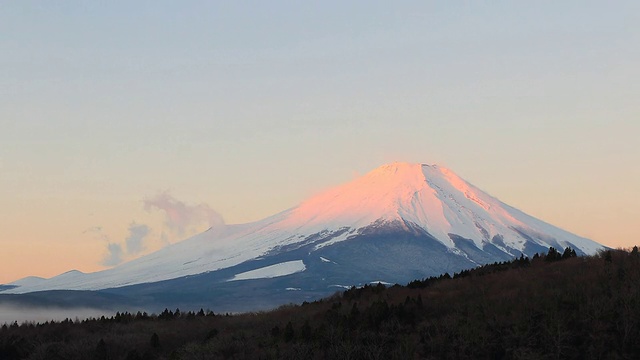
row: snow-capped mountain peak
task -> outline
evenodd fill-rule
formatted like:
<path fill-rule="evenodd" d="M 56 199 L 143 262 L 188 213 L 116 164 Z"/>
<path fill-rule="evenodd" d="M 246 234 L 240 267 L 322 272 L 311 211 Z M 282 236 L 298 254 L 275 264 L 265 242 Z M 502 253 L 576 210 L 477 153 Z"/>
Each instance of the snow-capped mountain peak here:
<path fill-rule="evenodd" d="M 471 185 L 447 168 L 437 165 L 414 164 L 398 162 L 382 166 L 351 182 L 331 189 L 313 197 L 292 210 L 290 215 L 282 224 L 292 228 L 306 228 L 312 231 L 329 228 L 338 229 L 343 227 L 356 228 L 364 227 L 376 221 L 388 221 L 401 220 L 417 225 L 430 233 L 450 248 L 455 246 L 449 235 L 451 233 L 474 240 L 479 246 L 484 239 L 505 232 L 514 232 L 508 227 L 521 227 L 525 225 L 510 213 L 501 202 Z"/>
<path fill-rule="evenodd" d="M 415 191 L 424 185 L 425 178 L 421 171 L 421 164 L 394 163 L 382 166 L 344 185 L 327 190 L 313 197 L 294 208 L 284 224 L 291 227 L 304 226 L 315 226 L 339 228 L 345 226 L 356 228 L 368 225 L 379 219 L 392 220 L 400 218 L 399 210 L 413 195 Z"/>
<path fill-rule="evenodd" d="M 333 260 L 358 249 L 351 257 L 357 257 L 360 252 L 383 252 L 389 262 L 393 257 L 385 253 L 393 252 L 403 259 L 387 265 L 388 280 L 397 281 L 402 278 L 398 273 L 423 275 L 454 270 L 458 267 L 467 267 L 542 251 L 552 246 L 560 249 L 569 246 L 583 254 L 592 254 L 603 246 L 590 240 L 576 236 L 532 217 L 503 203 L 467 182 L 450 170 L 441 166 L 397 162 L 382 166 L 350 182 L 325 191 L 288 210 L 253 223 L 227 226 L 222 229 L 212 229 L 181 242 L 108 270 L 87 274 L 73 272 L 45 280 L 15 281 L 16 287 L 5 292 L 26 292 L 50 289 L 103 289 L 179 278 L 185 276 L 238 268 L 237 276 L 261 269 L 290 269 L 294 263 L 296 271 L 310 271 L 299 257 L 314 254 L 313 259 L 332 259 L 331 263 L 317 260 L 324 264 L 345 263 Z M 419 252 L 450 259 L 440 267 L 426 264 L 422 258 L 407 262 L 415 254 L 402 251 Z M 285 265 L 270 263 L 264 259 L 281 259 Z M 377 279 L 386 274 L 382 272 L 371 275 Z M 261 262 L 259 267 L 251 268 L 248 264 Z M 364 258 L 361 261 L 377 262 L 381 260 Z"/>

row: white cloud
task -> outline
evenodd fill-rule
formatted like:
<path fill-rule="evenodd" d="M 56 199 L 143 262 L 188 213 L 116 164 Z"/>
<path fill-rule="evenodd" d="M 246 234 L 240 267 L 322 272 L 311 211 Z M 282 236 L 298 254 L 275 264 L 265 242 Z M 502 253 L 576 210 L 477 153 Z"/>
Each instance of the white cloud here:
<path fill-rule="evenodd" d="M 206 230 L 202 227 L 219 227 L 225 224 L 222 216 L 206 204 L 202 203 L 194 205 L 191 205 L 176 199 L 167 192 L 162 192 L 153 197 L 144 199 L 144 207 L 148 212 L 155 209 L 163 212 L 165 224 L 172 233 L 181 236 L 192 234 L 196 232 Z"/>
<path fill-rule="evenodd" d="M 167 192 L 162 192 L 153 197 L 148 197 L 143 200 L 145 211 L 159 210 L 163 213 L 165 227 L 159 231 L 159 239 L 163 246 L 168 245 L 178 237 L 183 237 L 203 231 L 208 227 L 217 227 L 224 226 L 224 220 L 220 214 L 203 203 L 192 205 L 176 199 Z M 107 252 L 100 263 L 105 266 L 115 266 L 144 252 L 148 247 L 147 241 L 154 232 L 149 225 L 133 222 L 129 224 L 127 237 L 122 242 L 113 242 L 102 226 L 94 226 L 81 232 L 105 243 Z"/>
<path fill-rule="evenodd" d="M 123 254 L 122 245 L 115 243 L 108 243 L 107 248 L 108 252 L 104 259 L 103 258 L 102 264 L 106 266 L 113 266 L 117 265 L 123 261 Z"/>
<path fill-rule="evenodd" d="M 145 249 L 144 240 L 150 232 L 151 230 L 147 225 L 143 224 L 138 224 L 134 222 L 129 225 L 129 236 L 125 240 L 126 249 L 127 253 L 133 255 L 137 254 L 141 252 Z"/>

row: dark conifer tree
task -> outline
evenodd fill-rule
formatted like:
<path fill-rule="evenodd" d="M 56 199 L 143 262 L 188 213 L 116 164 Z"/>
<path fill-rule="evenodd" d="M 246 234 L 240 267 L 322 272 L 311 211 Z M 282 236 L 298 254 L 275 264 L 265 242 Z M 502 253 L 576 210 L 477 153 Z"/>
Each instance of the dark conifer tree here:
<path fill-rule="evenodd" d="M 105 341 L 101 338 L 98 343 L 95 350 L 95 359 L 100 360 L 106 360 L 108 357 L 107 347 Z"/>
<path fill-rule="evenodd" d="M 304 323 L 300 330 L 300 336 L 303 340 L 307 341 L 311 340 L 312 334 L 312 330 L 309 322 L 307 318 Z"/>
<path fill-rule="evenodd" d="M 158 348 L 160 347 L 159 336 L 154 332 L 151 337 L 150 340 L 150 346 L 153 348 Z"/>
<path fill-rule="evenodd" d="M 562 258 L 562 257 L 559 253 L 554 247 L 550 247 L 545 259 L 545 260 L 549 262 L 556 261 Z"/>
<path fill-rule="evenodd" d="M 295 332 L 292 325 L 291 321 L 289 321 L 286 326 L 284 332 L 284 338 L 285 342 L 289 342 L 293 340 L 295 335 Z"/>

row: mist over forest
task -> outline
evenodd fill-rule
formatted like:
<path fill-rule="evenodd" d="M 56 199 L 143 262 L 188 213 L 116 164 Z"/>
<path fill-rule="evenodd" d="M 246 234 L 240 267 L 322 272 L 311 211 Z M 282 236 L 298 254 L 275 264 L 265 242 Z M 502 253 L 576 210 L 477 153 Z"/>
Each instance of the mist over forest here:
<path fill-rule="evenodd" d="M 107 310 L 82 307 L 71 307 L 67 308 L 55 307 L 41 307 L 21 306 L 13 304 L 0 304 L 0 326 L 4 324 L 11 324 L 15 322 L 19 324 L 26 322 L 42 323 L 53 320 L 60 321 L 67 319 L 76 320 L 74 319 L 83 320 L 89 318 L 95 318 L 103 316 L 112 316 L 114 313 Z"/>

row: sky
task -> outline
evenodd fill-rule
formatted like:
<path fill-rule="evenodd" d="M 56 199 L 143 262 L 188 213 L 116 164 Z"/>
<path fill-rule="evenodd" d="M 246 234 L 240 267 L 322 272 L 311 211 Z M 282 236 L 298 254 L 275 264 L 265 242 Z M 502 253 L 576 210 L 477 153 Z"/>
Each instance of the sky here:
<path fill-rule="evenodd" d="M 630 247 L 638 243 L 640 165 L 640 3 L 636 1 L 328 1 L 310 2 L 288 1 L 118 1 L 100 2 L 0 1 L 0 284 L 30 275 L 50 277 L 72 269 L 95 272 L 150 252 L 216 225 L 251 222 L 290 208 L 323 189 L 346 182 L 385 163 L 400 161 L 441 164 L 502 201 L 545 221 L 611 247 Z"/>

